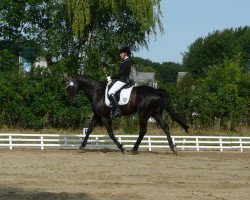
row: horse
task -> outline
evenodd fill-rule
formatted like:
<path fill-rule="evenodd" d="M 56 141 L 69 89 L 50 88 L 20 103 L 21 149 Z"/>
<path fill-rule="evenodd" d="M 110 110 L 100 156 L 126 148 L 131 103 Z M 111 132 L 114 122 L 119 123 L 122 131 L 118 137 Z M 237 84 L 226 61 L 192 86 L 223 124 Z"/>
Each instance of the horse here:
<path fill-rule="evenodd" d="M 140 85 L 134 87 L 131 92 L 130 99 L 128 104 L 120 106 L 122 116 L 127 116 L 132 114 L 137 113 L 139 118 L 139 135 L 137 140 L 131 150 L 132 153 L 138 153 L 138 149 L 141 142 L 143 138 L 147 131 L 147 123 L 150 117 L 154 118 L 164 132 L 166 134 L 169 146 L 173 153 L 177 154 L 177 150 L 175 146 L 171 137 L 169 126 L 165 122 L 162 115 L 164 110 L 168 112 L 171 118 L 175 121 L 187 132 L 188 132 L 189 127 L 180 117 L 174 110 L 171 101 L 170 95 L 166 90 L 162 89 L 156 89 L 150 86 L 146 85 Z M 86 147 L 89 136 L 95 127 L 101 122 L 105 127 L 107 131 L 109 136 L 120 150 L 123 154 L 126 151 L 122 144 L 118 141 L 114 135 L 112 127 L 112 120 L 110 116 L 111 108 L 105 104 L 105 92 L 106 84 L 103 83 L 85 75 L 76 75 L 72 77 L 69 77 L 66 81 L 66 89 L 67 99 L 70 104 L 74 104 L 77 99 L 77 95 L 79 91 L 84 91 L 91 103 L 93 113 L 94 113 L 90 123 L 86 132 L 86 135 L 79 148 L 83 150 Z"/>

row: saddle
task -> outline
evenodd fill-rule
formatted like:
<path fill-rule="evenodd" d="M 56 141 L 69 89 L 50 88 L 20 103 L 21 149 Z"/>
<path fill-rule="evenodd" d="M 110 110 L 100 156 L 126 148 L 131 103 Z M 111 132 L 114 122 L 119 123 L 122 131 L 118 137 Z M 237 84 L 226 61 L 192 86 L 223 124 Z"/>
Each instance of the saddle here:
<path fill-rule="evenodd" d="M 131 81 L 126 84 L 119 90 L 115 93 L 115 98 L 117 99 L 118 105 L 126 105 L 129 101 L 132 90 L 135 85 L 134 86 L 134 82 Z M 110 88 L 111 88 L 113 84 L 107 84 L 105 92 L 105 104 L 110 107 L 112 107 L 110 103 L 110 101 L 108 97 L 108 92 Z"/>

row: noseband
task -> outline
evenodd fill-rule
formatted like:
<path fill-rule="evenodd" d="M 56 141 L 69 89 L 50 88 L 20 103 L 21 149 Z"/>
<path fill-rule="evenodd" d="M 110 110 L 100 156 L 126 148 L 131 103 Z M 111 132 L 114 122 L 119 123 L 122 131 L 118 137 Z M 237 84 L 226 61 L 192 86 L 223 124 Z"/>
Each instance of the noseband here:
<path fill-rule="evenodd" d="M 74 86 L 74 82 L 72 81 L 70 81 L 68 85 L 67 84 L 66 88 Z"/>
<path fill-rule="evenodd" d="M 72 87 L 71 88 L 75 86 L 75 83 L 72 81 L 70 81 L 68 85 L 67 84 L 66 88 Z M 75 100 L 79 99 L 78 98 L 78 95 L 76 93 L 75 95 Z M 69 98 L 72 98 L 72 94 L 70 94 L 71 97 Z M 74 87 L 74 89 L 75 89 L 75 88 Z"/>

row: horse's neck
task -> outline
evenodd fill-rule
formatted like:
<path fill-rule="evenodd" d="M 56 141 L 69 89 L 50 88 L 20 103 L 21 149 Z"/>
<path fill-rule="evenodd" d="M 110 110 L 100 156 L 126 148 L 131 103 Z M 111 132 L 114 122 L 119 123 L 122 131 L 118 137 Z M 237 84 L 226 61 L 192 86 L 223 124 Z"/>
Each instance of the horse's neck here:
<path fill-rule="evenodd" d="M 91 102 L 97 94 L 100 94 L 100 92 L 102 88 L 102 87 L 101 83 L 95 80 L 85 76 L 81 76 L 80 78 L 79 76 L 79 82 L 80 86 L 79 84 L 81 90 L 83 90 L 88 94 L 86 95 L 90 98 Z"/>

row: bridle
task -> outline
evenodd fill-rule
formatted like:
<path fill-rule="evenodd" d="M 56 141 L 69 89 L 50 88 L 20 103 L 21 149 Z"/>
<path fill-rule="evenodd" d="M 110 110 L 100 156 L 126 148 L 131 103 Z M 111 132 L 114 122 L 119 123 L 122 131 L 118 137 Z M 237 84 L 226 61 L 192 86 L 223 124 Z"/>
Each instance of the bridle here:
<path fill-rule="evenodd" d="M 74 87 L 75 85 L 75 83 L 74 82 L 70 80 L 68 86 L 67 84 L 66 89 L 69 88 L 74 90 L 75 92 L 76 88 Z M 73 95 L 75 95 L 75 100 L 77 100 L 79 98 L 77 93 Z M 72 97 L 72 93 L 70 93 L 71 98 L 70 96 L 71 99 Z"/>
<path fill-rule="evenodd" d="M 75 85 L 73 81 L 70 81 L 68 85 L 67 84 L 66 88 L 71 87 L 73 87 Z"/>

